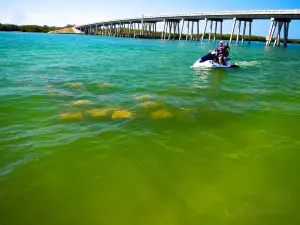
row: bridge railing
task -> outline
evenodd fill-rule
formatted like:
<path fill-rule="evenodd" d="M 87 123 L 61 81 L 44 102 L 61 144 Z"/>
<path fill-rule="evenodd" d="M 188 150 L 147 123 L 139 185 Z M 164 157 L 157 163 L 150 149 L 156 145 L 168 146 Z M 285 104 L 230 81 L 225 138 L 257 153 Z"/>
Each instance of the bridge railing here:
<path fill-rule="evenodd" d="M 221 15 L 242 15 L 249 14 L 253 15 L 272 14 L 300 14 L 300 10 L 299 9 L 295 9 L 293 10 L 253 10 L 235 11 L 231 11 L 213 12 L 195 13 L 175 14 L 167 14 L 155 16 L 147 16 L 143 18 L 148 19 L 159 18 L 170 17 L 179 17 L 198 16 L 202 16 Z"/>

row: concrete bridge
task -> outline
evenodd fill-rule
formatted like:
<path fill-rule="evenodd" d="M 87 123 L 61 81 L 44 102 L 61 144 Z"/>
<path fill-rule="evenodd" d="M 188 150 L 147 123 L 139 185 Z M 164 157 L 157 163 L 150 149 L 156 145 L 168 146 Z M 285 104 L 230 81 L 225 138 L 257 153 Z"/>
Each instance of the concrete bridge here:
<path fill-rule="evenodd" d="M 174 39 L 182 40 L 184 35 L 186 41 L 198 40 L 203 42 L 205 35 L 208 34 L 208 42 L 212 41 L 216 42 L 218 27 L 219 29 L 219 38 L 222 39 L 223 33 L 223 20 L 233 20 L 232 30 L 229 41 L 231 44 L 236 30 L 236 44 L 240 44 L 240 35 L 241 37 L 241 43 L 244 44 L 247 25 L 248 23 L 248 42 L 250 45 L 252 25 L 253 20 L 270 20 L 271 22 L 270 29 L 266 37 L 266 45 L 270 46 L 273 39 L 274 41 L 273 46 L 279 46 L 281 41 L 281 34 L 283 28 L 283 41 L 285 48 L 287 45 L 290 20 L 300 20 L 300 9 L 296 9 L 292 10 L 254 10 L 238 11 L 216 12 L 201 13 L 181 14 L 164 15 L 156 16 L 148 16 L 136 18 L 128 18 L 104 21 L 77 26 L 75 27 L 86 34 L 94 34 L 114 36 L 120 37 L 147 38 Z M 199 23 L 202 19 L 205 23 L 204 30 L 200 33 L 200 28 Z M 163 23 L 163 30 L 157 33 L 157 23 Z M 186 29 L 185 35 L 183 32 L 186 25 Z M 274 40 L 274 35 L 276 32 L 277 28 L 277 33 Z M 196 28 L 197 32 L 194 32 L 194 28 Z M 243 30 L 241 31 L 241 25 Z"/>

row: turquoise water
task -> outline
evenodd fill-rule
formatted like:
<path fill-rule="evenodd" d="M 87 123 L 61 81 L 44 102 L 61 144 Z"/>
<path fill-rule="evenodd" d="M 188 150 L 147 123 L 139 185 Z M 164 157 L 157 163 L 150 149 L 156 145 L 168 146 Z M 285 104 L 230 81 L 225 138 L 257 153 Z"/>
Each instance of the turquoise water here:
<path fill-rule="evenodd" d="M 70 224 L 147 225 L 190 225 L 194 224 L 211 225 L 266 225 L 299 224 L 300 192 L 300 129 L 300 46 L 291 45 L 287 48 L 265 48 L 263 44 L 254 43 L 250 46 L 233 46 L 231 51 L 232 59 L 242 68 L 229 70 L 207 70 L 195 71 L 189 68 L 196 59 L 214 47 L 214 44 L 153 40 L 143 40 L 90 36 L 9 33 L 0 33 L 0 223 L 7 225 L 25 224 L 62 225 Z"/>

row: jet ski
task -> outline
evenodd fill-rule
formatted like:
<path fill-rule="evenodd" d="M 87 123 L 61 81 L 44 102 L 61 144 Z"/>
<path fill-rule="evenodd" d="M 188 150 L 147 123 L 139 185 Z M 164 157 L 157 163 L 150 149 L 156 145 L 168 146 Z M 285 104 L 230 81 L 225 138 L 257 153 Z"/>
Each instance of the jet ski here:
<path fill-rule="evenodd" d="M 216 56 L 217 53 L 213 51 L 208 54 L 202 57 L 195 62 L 191 68 L 195 69 L 208 68 L 238 68 L 239 66 L 231 64 L 231 59 L 229 56 L 226 60 L 226 65 L 221 65 L 214 60 Z"/>

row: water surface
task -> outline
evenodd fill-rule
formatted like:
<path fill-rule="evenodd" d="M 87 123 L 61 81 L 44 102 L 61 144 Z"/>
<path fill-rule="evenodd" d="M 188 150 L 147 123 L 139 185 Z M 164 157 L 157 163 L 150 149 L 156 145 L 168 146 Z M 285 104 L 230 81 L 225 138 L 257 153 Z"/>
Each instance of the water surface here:
<path fill-rule="evenodd" d="M 190 43 L 174 41 L 146 40 L 89 36 L 8 33 L 0 33 L 0 223 L 7 225 L 26 224 L 61 225 L 71 224 L 146 225 L 191 225 L 195 224 L 212 225 L 266 225 L 299 224 L 300 192 L 300 131 L 300 69 L 299 46 L 291 45 L 287 48 L 265 48 L 263 44 L 253 43 L 249 46 L 232 46 L 232 59 L 242 68 L 229 70 L 209 70 L 195 71 L 189 68 L 196 59 L 216 45 L 205 43 Z"/>

